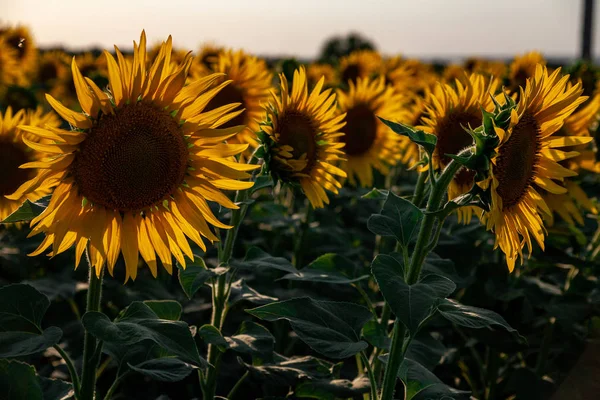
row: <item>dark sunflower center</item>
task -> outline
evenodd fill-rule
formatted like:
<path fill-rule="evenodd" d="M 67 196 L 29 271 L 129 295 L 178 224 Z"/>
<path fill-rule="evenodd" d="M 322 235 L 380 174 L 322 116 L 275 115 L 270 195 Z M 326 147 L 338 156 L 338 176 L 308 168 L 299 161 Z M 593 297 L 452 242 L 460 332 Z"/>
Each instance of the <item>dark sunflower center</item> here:
<path fill-rule="evenodd" d="M 343 70 L 342 75 L 342 82 L 346 83 L 349 81 L 356 82 L 357 80 L 361 75 L 361 69 L 359 65 L 357 64 L 350 64 Z"/>
<path fill-rule="evenodd" d="M 39 73 L 39 78 L 42 83 L 46 83 L 52 81 L 57 78 L 58 74 L 58 69 L 55 63 L 51 62 L 45 62 L 40 66 Z"/>
<path fill-rule="evenodd" d="M 18 35 L 14 34 L 10 35 L 7 39 L 7 43 L 12 47 L 18 52 L 18 56 L 20 59 L 23 58 L 26 50 L 26 46 L 28 45 L 25 40 Z"/>
<path fill-rule="evenodd" d="M 241 89 L 231 83 L 223 88 L 208 104 L 205 109 L 206 112 L 228 104 L 237 103 L 241 103 L 241 105 L 238 109 L 245 107 L 244 97 Z M 245 125 L 246 121 L 245 122 L 246 111 L 243 112 L 231 120 L 219 127 L 220 128 L 227 128 L 240 125 Z"/>
<path fill-rule="evenodd" d="M 530 76 L 528 72 L 523 68 L 519 68 L 513 78 L 512 87 L 513 90 L 516 91 L 521 87 L 525 89 L 527 80 Z"/>
<path fill-rule="evenodd" d="M 511 207 L 517 204 L 526 193 L 533 180 L 539 152 L 540 148 L 540 129 L 538 123 L 532 115 L 525 113 L 514 127 L 511 135 L 507 141 L 503 144 L 499 151 L 494 170 L 494 176 L 500 181 L 496 191 L 502 199 L 504 209 Z"/>
<path fill-rule="evenodd" d="M 316 154 L 316 141 L 315 137 L 317 132 L 310 117 L 300 112 L 293 112 L 284 113 L 280 120 L 278 129 L 280 136 L 279 145 L 287 145 L 293 148 L 292 154 L 294 159 L 298 159 L 305 153 L 308 163 L 304 170 L 310 169 L 314 163 Z"/>
<path fill-rule="evenodd" d="M 14 193 L 19 186 L 29 179 L 31 170 L 29 169 L 20 169 L 19 166 L 29 161 L 26 153 L 23 148 L 12 142 L 8 141 L 0 140 L 0 197 Z"/>
<path fill-rule="evenodd" d="M 207 67 L 210 68 L 215 61 L 216 61 L 219 54 L 218 52 L 207 52 L 202 56 L 201 63 L 203 64 Z"/>
<path fill-rule="evenodd" d="M 346 125 L 342 130 L 346 134 L 340 138 L 345 144 L 344 151 L 350 156 L 357 156 L 366 153 L 371 147 L 375 141 L 377 129 L 377 120 L 375 115 L 371 109 L 365 104 L 359 104 L 348 110 L 347 109 L 346 121 Z"/>
<path fill-rule="evenodd" d="M 473 139 L 462 127 L 468 127 L 469 125 L 473 128 L 480 126 L 482 121 L 479 112 L 475 113 L 459 112 L 451 112 L 439 125 L 437 135 L 438 139 L 436 149 L 440 157 L 441 167 L 445 167 L 451 160 L 446 154 L 457 154 L 466 147 L 473 145 Z M 460 185 L 471 185 L 475 172 L 462 168 L 455 176 L 454 180 Z"/>
<path fill-rule="evenodd" d="M 115 115 L 103 115 L 96 125 L 90 131 L 87 138 L 82 142 L 72 165 L 72 172 L 81 195 L 93 203 L 121 212 L 141 210 L 156 204 L 172 194 L 183 181 L 187 167 L 188 157 L 187 145 L 177 122 L 166 112 L 146 104 L 131 104 L 115 111 Z"/>

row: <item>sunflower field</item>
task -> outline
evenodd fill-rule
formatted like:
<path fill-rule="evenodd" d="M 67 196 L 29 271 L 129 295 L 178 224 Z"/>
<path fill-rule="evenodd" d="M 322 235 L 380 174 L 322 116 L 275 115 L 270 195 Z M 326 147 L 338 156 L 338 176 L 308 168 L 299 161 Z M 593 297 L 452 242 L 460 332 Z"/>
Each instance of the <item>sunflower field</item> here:
<path fill-rule="evenodd" d="M 538 52 L 517 55 L 511 60 L 468 59 L 459 64 L 435 64 L 358 47 L 321 60 L 269 59 L 207 43 L 197 49 L 174 49 L 171 36 L 161 43 L 147 43 L 145 31 L 128 48 L 74 54 L 39 48 L 27 27 L 3 24 L 0 33 L 0 400 L 185 399 L 321 399 L 408 400 L 475 399 L 572 400 L 600 398 L 600 226 L 599 211 L 600 69 L 587 62 L 553 66 Z"/>

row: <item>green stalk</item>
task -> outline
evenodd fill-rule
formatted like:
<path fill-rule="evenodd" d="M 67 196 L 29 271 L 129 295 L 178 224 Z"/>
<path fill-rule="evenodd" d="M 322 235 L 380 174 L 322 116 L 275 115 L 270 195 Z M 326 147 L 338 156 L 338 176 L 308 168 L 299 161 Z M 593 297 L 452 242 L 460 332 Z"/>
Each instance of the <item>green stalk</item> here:
<path fill-rule="evenodd" d="M 80 400 L 94 400 L 95 396 L 96 377 L 96 373 L 100 356 L 97 352 L 97 342 L 95 337 L 86 330 L 84 338 L 84 346 L 83 363 L 80 393 Z M 104 271 L 104 267 L 101 269 L 100 276 L 97 276 L 90 262 L 89 264 L 89 273 L 86 312 L 94 311 L 99 312 L 102 292 L 102 284 Z M 89 262 L 89 254 L 86 254 L 88 259 Z"/>
<path fill-rule="evenodd" d="M 304 219 L 300 225 L 298 234 L 295 242 L 292 262 L 295 268 L 299 269 L 303 266 L 304 256 L 304 249 L 309 226 L 311 222 L 313 214 L 313 208 L 308 201 Z"/>
<path fill-rule="evenodd" d="M 65 362 L 71 377 L 74 392 L 75 396 L 75 399 L 79 399 L 79 393 L 80 385 L 79 376 L 72 360 L 68 354 L 58 345 L 54 345 L 53 348 L 58 352 Z"/>
<path fill-rule="evenodd" d="M 227 396 L 227 399 L 231 400 L 234 396 L 238 390 L 239 388 L 247 378 L 249 375 L 249 371 L 246 371 L 242 377 L 238 380 L 234 386 L 230 391 Z"/>
<path fill-rule="evenodd" d="M 411 259 L 406 276 L 406 282 L 410 285 L 416 283 L 419 277 L 424 260 L 428 252 L 428 248 L 436 217 L 434 212 L 438 210 L 446 192 L 447 188 L 454 176 L 461 167 L 454 159 L 447 166 L 437 180 L 433 180 L 433 175 L 430 176 L 432 187 L 423 219 L 419 231 L 416 244 Z M 392 336 L 392 342 L 387 365 L 385 370 L 381 400 L 392 400 L 394 393 L 399 369 L 404 358 L 404 354 L 410 341 L 405 339 L 406 330 L 404 325 L 400 321 L 396 320 Z"/>
<path fill-rule="evenodd" d="M 219 265 L 224 267 L 228 265 L 232 256 L 234 246 L 240 225 L 247 211 L 248 206 L 245 202 L 249 197 L 249 190 L 245 190 L 236 192 L 235 202 L 240 204 L 238 209 L 232 210 L 230 222 L 232 228 L 227 231 L 225 242 L 219 254 Z M 230 283 L 228 279 L 229 272 L 217 277 L 216 281 L 213 285 L 213 302 L 211 320 L 211 324 L 221 331 L 227 311 L 227 303 L 230 291 Z M 208 361 L 212 366 L 208 368 L 205 381 L 199 372 L 201 386 L 204 398 L 209 399 L 214 398 L 216 391 L 216 383 L 220 361 L 221 353 L 216 346 L 209 344 L 207 353 Z"/>
<path fill-rule="evenodd" d="M 372 400 L 376 400 L 377 398 L 377 384 L 375 376 L 372 369 L 371 368 L 369 361 L 364 351 L 360 351 L 360 357 L 362 360 L 366 368 L 368 377 L 370 382 L 370 399 Z"/>

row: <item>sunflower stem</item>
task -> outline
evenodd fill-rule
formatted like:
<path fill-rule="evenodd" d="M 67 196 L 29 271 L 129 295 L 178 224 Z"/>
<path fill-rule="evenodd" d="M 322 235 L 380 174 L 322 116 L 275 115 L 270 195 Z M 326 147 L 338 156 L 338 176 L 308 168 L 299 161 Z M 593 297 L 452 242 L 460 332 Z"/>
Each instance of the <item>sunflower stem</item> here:
<path fill-rule="evenodd" d="M 248 209 L 248 205 L 246 201 L 249 198 L 250 190 L 237 191 L 234 202 L 238 204 L 239 208 L 231 211 L 230 225 L 233 227 L 227 231 L 225 242 L 218 256 L 219 260 L 219 265 L 225 267 L 229 266 L 240 225 Z M 227 278 L 230 272 L 217 276 L 216 282 L 213 283 L 213 302 L 211 320 L 211 324 L 221 332 L 227 311 L 227 303 L 230 291 L 231 280 Z M 216 346 L 209 344 L 207 355 L 208 361 L 211 365 L 206 374 L 206 378 L 203 382 L 201 377 L 200 384 L 203 392 L 204 398 L 209 399 L 214 398 L 216 391 L 216 381 L 218 376 L 221 354 Z"/>
<path fill-rule="evenodd" d="M 97 353 L 97 343 L 96 339 L 91 333 L 86 330 L 84 338 L 84 346 L 83 363 L 80 392 L 79 400 L 93 400 L 95 397 L 96 373 L 100 357 Z M 89 259 L 89 254 L 87 254 L 89 266 L 88 290 L 87 297 L 86 313 L 94 311 L 99 313 L 100 309 L 104 268 L 101 268 L 100 273 L 97 275 Z M 85 253 L 88 253 L 88 248 Z"/>
<path fill-rule="evenodd" d="M 79 393 L 80 385 L 79 376 L 72 360 L 70 356 L 58 345 L 54 345 L 53 347 L 60 355 L 64 361 L 68 369 L 71 378 L 75 396 L 75 399 L 79 399 Z"/>
<path fill-rule="evenodd" d="M 375 376 L 371 367 L 368 359 L 364 351 L 360 351 L 360 358 L 361 358 L 366 369 L 367 373 L 370 383 L 370 399 L 372 400 L 376 400 L 377 398 L 377 384 Z"/>
<path fill-rule="evenodd" d="M 304 258 L 304 249 L 309 226 L 311 222 L 313 215 L 313 207 L 309 204 L 307 204 L 304 219 L 300 224 L 298 234 L 295 242 L 292 263 L 297 270 L 303 266 Z"/>
<path fill-rule="evenodd" d="M 454 160 L 452 160 L 437 179 L 433 181 L 433 173 L 430 177 L 432 184 L 432 189 L 430 193 L 424 216 L 418 233 L 417 240 L 410 262 L 406 276 L 406 280 L 407 284 L 411 285 L 417 282 L 420 275 L 421 269 L 425 258 L 430 249 L 428 249 L 436 217 L 434 212 L 438 210 L 445 195 L 448 187 L 454 176 L 462 166 Z M 394 393 L 399 369 L 403 361 L 406 350 L 410 341 L 410 337 L 406 340 L 406 327 L 397 319 L 396 319 L 392 336 L 392 341 L 387 364 L 385 370 L 381 400 L 392 400 Z M 470 147 L 459 154 L 462 155 L 471 151 Z"/>

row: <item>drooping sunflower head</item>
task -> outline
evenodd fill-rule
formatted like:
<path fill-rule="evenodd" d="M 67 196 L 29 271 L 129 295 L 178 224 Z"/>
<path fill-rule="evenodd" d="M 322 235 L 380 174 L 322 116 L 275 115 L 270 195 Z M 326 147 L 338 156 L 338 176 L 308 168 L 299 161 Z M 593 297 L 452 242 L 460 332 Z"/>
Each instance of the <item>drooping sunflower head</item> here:
<path fill-rule="evenodd" d="M 356 82 L 358 78 L 368 78 L 379 70 L 382 62 L 381 56 L 378 52 L 370 50 L 357 50 L 340 59 L 339 70 L 339 81 L 343 84 L 347 84 L 350 82 Z"/>
<path fill-rule="evenodd" d="M 506 256 L 509 271 L 513 271 L 517 258 L 523 258 L 523 248 L 526 243 L 530 253 L 532 246 L 531 235 L 543 250 L 544 228 L 540 211 L 550 214 L 549 208 L 538 191 L 543 190 L 556 194 L 565 193 L 566 189 L 555 182 L 576 174 L 558 163 L 574 155 L 558 149 L 567 146 L 588 143 L 592 138 L 578 136 L 560 137 L 555 135 L 569 116 L 586 98 L 581 96 L 582 89 L 580 84 L 567 88 L 568 76 L 561 77 L 559 69 L 549 75 L 545 66 L 537 65 L 534 77 L 528 80 L 525 89 L 521 91 L 517 107 L 512 113 L 509 127 L 505 130 L 497 128 L 500 143 L 493 158 L 489 178 L 479 184 L 485 189 L 491 189 L 491 210 L 483 214 L 482 218 L 488 229 L 494 231 L 496 238 L 495 246 L 499 246 Z"/>
<path fill-rule="evenodd" d="M 389 167 L 394 165 L 401 159 L 400 144 L 400 137 L 383 124 L 377 117 L 395 121 L 401 121 L 406 119 L 406 112 L 405 105 L 407 101 L 405 96 L 395 91 L 390 85 L 386 85 L 384 76 L 373 80 L 358 78 L 356 83 L 350 82 L 348 91 L 338 90 L 338 103 L 341 111 L 346 114 L 345 120 L 346 124 L 342 130 L 346 134 L 340 138 L 345 145 L 346 161 L 341 163 L 343 169 L 347 172 L 350 183 L 355 185 L 357 179 L 360 186 L 369 187 L 373 185 L 373 168 L 384 174 L 389 173 Z"/>
<path fill-rule="evenodd" d="M 19 66 L 22 70 L 24 75 L 26 76 L 35 71 L 37 56 L 37 48 L 32 36 L 28 28 L 21 25 L 12 27 L 8 26 L 0 27 L 0 38 L 3 38 L 12 49 L 16 51 L 17 59 Z"/>
<path fill-rule="evenodd" d="M 121 253 L 125 262 L 126 280 L 137 276 L 139 254 L 145 261 L 155 277 L 157 273 L 157 259 L 171 273 L 173 256 L 185 268 L 185 257 L 194 259 L 188 239 L 206 250 L 204 240 L 218 241 L 210 226 L 230 228 L 218 220 L 211 211 L 207 201 L 214 201 L 227 208 L 238 207 L 220 190 L 250 188 L 252 182 L 241 182 L 256 166 L 237 163 L 232 157 L 244 151 L 248 145 L 230 145 L 223 142 L 238 133 L 243 127 L 217 128 L 239 114 L 239 104 L 231 104 L 206 112 L 206 106 L 228 82 L 212 87 L 220 75 L 214 74 L 184 87 L 191 62 L 190 54 L 174 72 L 167 71 L 171 58 L 171 37 L 163 44 L 155 60 L 148 67 L 146 63 L 146 36 L 142 33 L 139 45 L 134 42 L 133 62 L 128 63 L 115 46 L 117 60 L 105 50 L 109 79 L 109 92 L 104 92 L 90 79 L 82 75 L 75 60 L 70 64 L 82 113 L 72 111 L 48 94 L 46 98 L 55 111 L 75 128 L 71 131 L 47 127 L 21 126 L 23 130 L 41 138 L 50 139 L 51 143 L 37 143 L 23 138 L 26 145 L 43 154 L 44 159 L 35 165 L 42 171 L 34 178 L 21 186 L 9 197 L 14 200 L 45 186 L 55 187 L 48 208 L 32 221 L 32 234 L 45 233 L 45 239 L 33 255 L 40 254 L 51 246 L 53 256 L 75 245 L 77 266 L 85 247 L 89 248 L 91 263 L 99 274 L 105 263 L 111 273 Z"/>
<path fill-rule="evenodd" d="M 518 92 L 520 87 L 525 87 L 527 79 L 532 78 L 536 71 L 536 67 L 538 64 L 545 65 L 546 61 L 542 54 L 536 51 L 532 51 L 522 55 L 516 56 L 509 67 L 509 76 L 510 89 L 514 92 Z"/>
<path fill-rule="evenodd" d="M 329 203 L 325 189 L 337 194 L 341 184 L 338 179 L 346 177 L 346 173 L 335 166 L 343 157 L 343 143 L 338 140 L 343 135 L 340 131 L 343 126 L 345 114 L 338 113 L 334 94 L 328 89 L 322 92 L 324 81 L 323 77 L 309 94 L 305 68 L 300 67 L 294 74 L 291 92 L 289 91 L 288 82 L 284 74 L 280 74 L 280 93 L 272 92 L 272 100 L 267 106 L 267 116 L 265 121 L 261 123 L 261 132 L 259 136 L 266 169 L 276 180 L 301 188 L 314 208 L 320 208 Z"/>
<path fill-rule="evenodd" d="M 4 219 L 18 208 L 26 199 L 34 201 L 50 193 L 50 185 L 41 185 L 34 190 L 16 198 L 9 199 L 4 197 L 11 194 L 26 182 L 34 178 L 37 172 L 35 164 L 41 159 L 40 154 L 27 147 L 23 142 L 23 136 L 35 141 L 40 141 L 40 139 L 23 131 L 17 127 L 21 124 L 28 123 L 35 127 L 41 127 L 47 124 L 52 127 L 57 127 L 59 123 L 57 116 L 53 113 L 44 113 L 42 109 L 32 110 L 21 110 L 14 113 L 9 106 L 3 116 L 0 112 L 0 220 Z M 33 169 L 24 169 L 20 166 L 28 163 Z"/>
<path fill-rule="evenodd" d="M 215 86 L 226 80 L 231 80 L 230 84 L 223 88 L 206 106 L 206 112 L 228 104 L 240 103 L 244 111 L 221 127 L 226 128 L 244 124 L 246 128 L 230 140 L 236 143 L 247 143 L 254 147 L 258 145 L 256 133 L 259 129 L 258 121 L 264 117 L 264 109 L 263 105 L 270 97 L 272 74 L 263 60 L 248 54 L 243 51 L 233 51 L 229 50 L 220 52 L 210 70 L 205 69 L 196 77 L 202 77 L 212 73 L 220 73 L 225 75 L 215 82 Z"/>
<path fill-rule="evenodd" d="M 437 143 L 432 159 L 433 166 L 436 170 L 445 168 L 452 159 L 447 154 L 457 154 L 466 147 L 473 145 L 473 138 L 464 129 L 470 126 L 474 129 L 482 125 L 482 117 L 481 108 L 491 112 L 495 107 L 490 95 L 495 94 L 499 83 L 495 80 L 489 80 L 478 74 L 473 74 L 463 79 L 454 81 L 456 85 L 440 84 L 431 92 L 426 101 L 427 116 L 422 119 L 424 123 L 424 131 L 437 136 Z M 448 194 L 451 199 L 466 192 L 473 186 L 475 172 L 463 168 L 455 176 L 449 187 Z M 470 221 L 474 211 L 473 207 L 463 207 L 458 211 L 459 220 L 466 222 Z"/>

